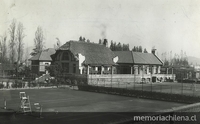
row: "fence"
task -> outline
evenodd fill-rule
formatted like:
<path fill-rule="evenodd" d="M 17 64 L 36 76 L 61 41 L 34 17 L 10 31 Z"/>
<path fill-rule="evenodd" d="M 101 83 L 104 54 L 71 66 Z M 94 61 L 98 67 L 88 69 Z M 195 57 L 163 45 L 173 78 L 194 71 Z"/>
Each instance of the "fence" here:
<path fill-rule="evenodd" d="M 196 96 L 200 95 L 200 94 L 198 91 L 199 88 L 200 90 L 200 84 L 198 84 L 194 82 L 183 82 L 180 80 L 182 82 L 175 82 L 171 80 L 174 75 L 166 75 L 156 74 L 158 75 L 154 75 L 150 76 L 152 77 L 151 79 L 149 75 L 145 75 L 142 77 L 141 75 L 137 76 L 131 75 L 89 75 L 88 79 L 88 83 L 89 85 L 105 87 L 113 87 L 120 88 L 137 90 L 144 91 L 157 92 L 173 94 L 187 95 L 192 96 Z"/>

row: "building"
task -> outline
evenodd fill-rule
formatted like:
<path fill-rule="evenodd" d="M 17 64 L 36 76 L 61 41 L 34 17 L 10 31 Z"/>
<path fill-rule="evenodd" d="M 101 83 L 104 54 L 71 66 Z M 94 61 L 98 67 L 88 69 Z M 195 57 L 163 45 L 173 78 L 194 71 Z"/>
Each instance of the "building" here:
<path fill-rule="evenodd" d="M 52 57 L 54 65 L 59 67 L 62 74 L 83 74 L 87 75 L 88 82 L 95 80 L 104 79 L 112 80 L 112 83 L 116 79 L 120 79 L 121 81 L 140 82 L 142 81 L 149 82 L 151 81 L 152 77 L 154 77 L 154 81 L 162 81 L 166 78 L 175 78 L 175 76 L 170 75 L 160 74 L 160 69 L 163 64 L 161 60 L 155 55 L 155 49 L 152 50 L 152 53 L 144 53 L 128 51 L 112 51 L 104 45 L 94 43 L 90 43 L 81 41 L 69 41 L 60 47 Z"/>
<path fill-rule="evenodd" d="M 54 61 L 54 65 L 55 65 L 59 66 L 62 72 L 62 73 L 69 74 L 100 74 L 111 73 L 111 67 L 116 64 L 115 63 L 113 60 L 115 59 L 115 54 L 108 48 L 103 45 L 92 43 L 85 42 L 81 41 L 71 41 L 67 42 L 59 48 L 56 52 L 52 57 Z"/>
<path fill-rule="evenodd" d="M 38 75 L 38 76 L 43 74 L 47 73 L 47 69 L 46 71 L 45 67 L 50 65 L 52 61 L 51 55 L 55 53 L 55 49 L 51 48 L 47 48 L 49 49 L 44 50 L 41 52 L 37 54 L 29 59 L 31 62 L 31 72 Z"/>

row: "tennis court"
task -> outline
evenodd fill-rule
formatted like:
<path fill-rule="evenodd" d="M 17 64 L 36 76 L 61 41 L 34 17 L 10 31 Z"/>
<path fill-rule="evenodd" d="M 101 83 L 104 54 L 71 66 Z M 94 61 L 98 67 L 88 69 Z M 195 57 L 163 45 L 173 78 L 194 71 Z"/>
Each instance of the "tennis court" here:
<path fill-rule="evenodd" d="M 126 118 L 131 115 L 124 114 L 127 112 L 153 112 L 174 107 L 181 106 L 185 104 L 176 103 L 161 101 L 141 99 L 129 97 L 97 93 L 87 92 L 82 91 L 72 90 L 68 88 L 63 89 L 57 88 L 51 88 L 47 89 L 35 89 L 13 90 L 0 90 L 0 105 L 1 109 L 0 110 L 1 114 L 0 119 L 2 119 L 9 123 L 26 123 L 28 122 L 33 124 L 38 123 L 66 123 L 70 124 L 79 123 L 101 123 L 112 120 L 122 118 Z M 13 118 L 13 116 L 6 117 L 4 112 L 13 112 L 18 113 L 20 104 L 19 92 L 24 91 L 28 95 L 29 95 L 32 108 L 32 111 L 34 111 L 33 103 L 39 102 L 43 108 L 43 112 L 42 114 L 43 118 L 37 120 L 37 113 L 32 115 L 16 114 Z M 2 109 L 4 106 L 4 98 L 6 99 L 7 105 L 7 110 Z"/>

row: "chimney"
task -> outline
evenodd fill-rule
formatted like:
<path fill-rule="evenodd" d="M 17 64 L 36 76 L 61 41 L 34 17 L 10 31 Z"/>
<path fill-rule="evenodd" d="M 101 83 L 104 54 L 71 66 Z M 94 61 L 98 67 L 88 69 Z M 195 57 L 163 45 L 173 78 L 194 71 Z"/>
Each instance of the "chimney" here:
<path fill-rule="evenodd" d="M 153 52 L 151 53 L 155 55 L 155 53 L 156 49 L 154 47 L 151 52 Z"/>

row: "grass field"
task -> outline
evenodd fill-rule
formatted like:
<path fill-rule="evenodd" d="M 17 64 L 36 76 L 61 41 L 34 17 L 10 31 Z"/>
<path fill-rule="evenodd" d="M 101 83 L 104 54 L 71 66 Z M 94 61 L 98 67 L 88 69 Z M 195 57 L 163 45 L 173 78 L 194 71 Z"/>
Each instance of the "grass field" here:
<path fill-rule="evenodd" d="M 36 119 L 36 116 L 25 115 L 21 114 L 16 114 L 15 117 L 10 116 L 10 117 L 3 120 L 9 120 L 5 122 L 11 123 L 15 123 L 28 122 L 33 124 L 38 123 L 54 123 L 57 121 L 69 124 L 80 123 L 87 123 L 98 122 L 98 123 L 110 120 L 128 117 L 121 113 L 115 113 L 117 112 L 153 112 L 174 107 L 182 106 L 184 104 L 168 102 L 152 100 L 139 99 L 130 97 L 126 97 L 114 95 L 95 93 L 89 92 L 79 91 L 68 89 L 50 88 L 52 89 L 38 89 L 16 90 L 0 90 L 0 112 L 15 111 L 15 112 L 19 111 L 20 101 L 19 96 L 19 92 L 24 91 L 30 96 L 30 100 L 32 107 L 33 112 L 34 110 L 33 103 L 38 102 L 43 106 L 43 112 L 44 110 L 43 117 L 45 118 L 40 119 Z M 4 104 L 4 98 L 6 98 L 7 104 L 7 110 L 2 109 Z M 0 121 L 2 116 L 2 119 L 4 114 L 0 116 Z M 113 111 L 114 113 L 109 113 Z"/>

